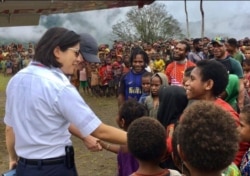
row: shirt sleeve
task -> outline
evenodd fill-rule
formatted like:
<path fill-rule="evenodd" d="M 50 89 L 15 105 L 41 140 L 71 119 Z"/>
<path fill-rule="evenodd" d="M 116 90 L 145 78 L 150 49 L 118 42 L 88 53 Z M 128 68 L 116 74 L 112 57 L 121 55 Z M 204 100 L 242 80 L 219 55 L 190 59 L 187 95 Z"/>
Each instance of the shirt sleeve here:
<path fill-rule="evenodd" d="M 60 114 L 71 123 L 75 125 L 81 132 L 83 136 L 86 136 L 90 134 L 101 124 L 100 120 L 86 103 L 77 91 L 73 86 L 67 86 L 58 94 L 57 98 L 54 103 L 53 109 L 59 114 Z"/>

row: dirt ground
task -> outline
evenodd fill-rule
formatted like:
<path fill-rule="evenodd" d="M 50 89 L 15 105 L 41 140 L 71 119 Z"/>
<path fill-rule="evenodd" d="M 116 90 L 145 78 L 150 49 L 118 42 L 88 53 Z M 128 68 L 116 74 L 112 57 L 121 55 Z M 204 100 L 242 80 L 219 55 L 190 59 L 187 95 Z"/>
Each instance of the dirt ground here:
<path fill-rule="evenodd" d="M 75 149 L 75 158 L 78 172 L 79 176 L 89 176 L 93 175 L 98 176 L 98 175 L 103 176 L 114 176 L 116 172 L 116 154 L 109 152 L 104 150 L 99 152 L 92 152 L 88 151 L 80 140 L 72 137 L 73 144 Z M 115 97 L 105 98 L 100 98 L 92 97 L 88 95 L 82 95 L 87 103 L 93 110 L 96 114 L 103 122 L 111 125 L 116 126 L 115 120 L 115 116 L 117 113 L 117 101 Z M 0 174 L 8 169 L 8 159 L 7 150 L 5 144 L 5 131 L 4 133 L 5 126 L 3 122 L 4 111 L 5 101 L 5 93 L 0 91 L 0 151 Z"/>

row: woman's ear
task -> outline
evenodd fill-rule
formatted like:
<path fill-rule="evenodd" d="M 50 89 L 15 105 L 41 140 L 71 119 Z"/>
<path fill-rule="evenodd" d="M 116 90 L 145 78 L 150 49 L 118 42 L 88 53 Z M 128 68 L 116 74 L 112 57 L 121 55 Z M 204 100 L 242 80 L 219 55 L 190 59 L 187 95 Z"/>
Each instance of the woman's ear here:
<path fill-rule="evenodd" d="M 56 48 L 54 48 L 53 52 L 55 56 L 56 59 L 60 58 L 61 51 L 58 45 Z"/>

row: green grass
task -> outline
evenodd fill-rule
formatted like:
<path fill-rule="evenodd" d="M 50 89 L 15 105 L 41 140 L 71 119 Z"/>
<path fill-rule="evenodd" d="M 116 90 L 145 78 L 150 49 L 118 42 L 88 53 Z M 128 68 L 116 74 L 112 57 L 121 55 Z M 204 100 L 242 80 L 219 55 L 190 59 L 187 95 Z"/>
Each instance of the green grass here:
<path fill-rule="evenodd" d="M 0 74 L 0 92 L 5 92 L 6 87 L 8 82 L 11 77 L 9 76 L 3 76 L 3 74 Z"/>

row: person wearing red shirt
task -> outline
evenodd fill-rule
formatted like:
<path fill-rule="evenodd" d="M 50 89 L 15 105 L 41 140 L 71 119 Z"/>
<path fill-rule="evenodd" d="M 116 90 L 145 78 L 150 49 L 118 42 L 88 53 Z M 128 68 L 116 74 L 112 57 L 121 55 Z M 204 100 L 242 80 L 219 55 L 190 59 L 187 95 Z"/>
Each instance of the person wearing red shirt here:
<path fill-rule="evenodd" d="M 195 66 L 195 64 L 187 59 L 187 55 L 190 50 L 190 47 L 188 43 L 184 41 L 180 41 L 176 46 L 174 50 L 174 61 L 168 65 L 165 71 L 166 74 L 168 78 L 169 84 L 172 85 L 182 86 L 183 79 L 184 75 L 184 72 L 188 67 Z"/>
<path fill-rule="evenodd" d="M 225 89 L 228 83 L 228 74 L 226 69 L 223 64 L 214 60 L 203 60 L 196 63 L 197 64 L 195 68 L 193 69 L 191 73 L 190 78 L 185 84 L 186 91 L 187 97 L 190 100 L 202 100 L 211 101 L 215 104 L 221 107 L 228 112 L 229 112 L 234 119 L 238 127 L 239 125 L 239 116 L 237 112 L 226 102 L 220 98 L 219 98 L 221 94 Z M 249 143 L 241 143 L 243 142 L 239 143 L 239 149 L 236 156 L 234 160 L 234 162 L 238 167 L 244 154 L 249 147 Z"/>

